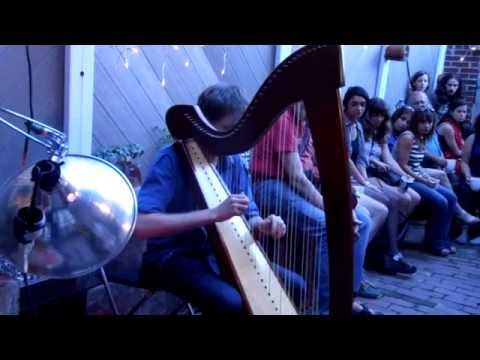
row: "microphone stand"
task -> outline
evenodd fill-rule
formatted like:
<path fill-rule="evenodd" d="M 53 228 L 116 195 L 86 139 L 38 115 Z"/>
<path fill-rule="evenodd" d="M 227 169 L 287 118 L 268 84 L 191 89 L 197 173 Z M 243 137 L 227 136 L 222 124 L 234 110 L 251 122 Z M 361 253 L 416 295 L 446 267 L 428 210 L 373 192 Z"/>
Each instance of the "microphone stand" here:
<path fill-rule="evenodd" d="M 14 233 L 18 243 L 18 249 L 15 264 L 21 271 L 25 285 L 28 298 L 34 314 L 36 316 L 36 310 L 33 302 L 28 283 L 28 258 L 33 248 L 36 239 L 40 237 L 46 224 L 46 220 L 44 212 L 35 206 L 36 199 L 39 188 L 47 192 L 51 192 L 59 181 L 61 172 L 60 167 L 64 158 L 67 154 L 68 150 L 65 134 L 41 122 L 6 108 L 0 107 L 0 111 L 7 113 L 15 117 L 25 120 L 25 124 L 31 128 L 32 132 L 39 136 L 43 136 L 46 140 L 42 140 L 35 137 L 12 124 L 0 116 L 0 122 L 29 139 L 45 147 L 50 156 L 50 160 L 43 160 L 38 162 L 32 169 L 32 181 L 34 185 L 30 206 L 20 209 L 14 219 Z M 113 298 L 112 292 L 106 275 L 103 266 L 100 269 L 101 280 L 105 288 L 110 305 L 115 315 L 119 315 L 118 308 Z"/>

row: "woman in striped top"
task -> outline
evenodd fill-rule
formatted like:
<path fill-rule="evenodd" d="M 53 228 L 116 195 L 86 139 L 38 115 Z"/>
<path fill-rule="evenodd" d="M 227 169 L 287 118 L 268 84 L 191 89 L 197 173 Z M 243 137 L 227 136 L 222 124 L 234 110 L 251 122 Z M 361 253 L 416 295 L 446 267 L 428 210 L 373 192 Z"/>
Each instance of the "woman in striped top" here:
<path fill-rule="evenodd" d="M 439 180 L 430 176 L 421 166 L 425 153 L 425 144 L 432 135 L 434 130 L 434 116 L 432 112 L 416 110 L 412 116 L 410 124 L 410 129 L 401 134 L 398 139 L 395 150 L 397 161 L 404 171 L 416 180 L 410 186 L 422 197 L 422 203 L 429 208 L 425 239 L 425 249 L 435 255 L 447 256 L 456 250 L 451 244 L 449 236 L 450 227 L 454 216 L 457 203 L 457 199 L 454 193 L 446 187 L 439 184 Z"/>

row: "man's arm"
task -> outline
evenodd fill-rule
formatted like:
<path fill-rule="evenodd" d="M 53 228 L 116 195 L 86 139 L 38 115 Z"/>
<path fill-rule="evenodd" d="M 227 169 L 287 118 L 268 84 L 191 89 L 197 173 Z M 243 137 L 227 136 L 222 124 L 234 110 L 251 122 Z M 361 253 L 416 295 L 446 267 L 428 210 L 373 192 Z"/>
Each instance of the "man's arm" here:
<path fill-rule="evenodd" d="M 305 175 L 303 171 L 302 164 L 298 152 L 289 152 L 284 154 L 283 167 L 284 173 L 290 181 L 290 185 L 296 190 L 307 200 L 313 204 L 321 209 L 325 208 L 324 207 L 323 198 L 319 191 L 315 187 Z"/>
<path fill-rule="evenodd" d="M 137 238 L 142 239 L 157 237 L 171 236 L 203 226 L 218 222 L 224 221 L 234 216 L 241 215 L 247 210 L 249 199 L 243 194 L 236 195 L 232 194 L 220 205 L 211 209 L 198 210 L 190 212 L 173 214 L 163 213 L 141 214 L 139 215 L 134 233 Z"/>

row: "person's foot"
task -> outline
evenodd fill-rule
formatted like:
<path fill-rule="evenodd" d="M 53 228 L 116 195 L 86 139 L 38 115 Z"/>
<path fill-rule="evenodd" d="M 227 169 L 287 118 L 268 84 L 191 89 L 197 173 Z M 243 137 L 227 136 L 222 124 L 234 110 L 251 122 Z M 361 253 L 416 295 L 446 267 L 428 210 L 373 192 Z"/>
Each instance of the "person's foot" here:
<path fill-rule="evenodd" d="M 352 308 L 352 315 L 355 316 L 366 316 L 383 315 L 382 313 L 375 311 L 371 309 L 365 304 L 359 304 L 361 303 L 354 302 Z"/>
<path fill-rule="evenodd" d="M 442 249 L 436 248 L 429 248 L 431 249 L 426 249 L 427 252 L 433 255 L 437 256 L 446 257 L 451 253 L 449 248 L 440 248 Z"/>
<path fill-rule="evenodd" d="M 373 286 L 365 281 L 362 281 L 358 292 L 355 292 L 354 295 L 360 297 L 371 299 L 377 299 L 381 297 L 381 293 L 377 290 L 374 289 Z"/>
<path fill-rule="evenodd" d="M 475 238 L 474 238 L 470 240 L 468 244 L 471 245 L 480 245 L 480 236 Z"/>
<path fill-rule="evenodd" d="M 470 225 L 478 223 L 480 223 L 480 218 L 477 217 L 470 214 L 466 211 L 462 209 L 462 210 L 457 213 L 457 219 L 462 223 L 467 224 L 465 225 Z"/>
<path fill-rule="evenodd" d="M 454 242 L 463 245 L 467 245 L 468 243 L 468 236 L 467 231 L 462 230 L 461 234 L 457 237 L 452 239 Z"/>
<path fill-rule="evenodd" d="M 399 253 L 394 256 L 386 256 L 385 258 L 385 262 L 384 267 L 387 272 L 397 274 L 395 273 L 409 274 L 413 274 L 417 271 L 416 267 L 409 264 L 403 260 L 403 256 Z"/>

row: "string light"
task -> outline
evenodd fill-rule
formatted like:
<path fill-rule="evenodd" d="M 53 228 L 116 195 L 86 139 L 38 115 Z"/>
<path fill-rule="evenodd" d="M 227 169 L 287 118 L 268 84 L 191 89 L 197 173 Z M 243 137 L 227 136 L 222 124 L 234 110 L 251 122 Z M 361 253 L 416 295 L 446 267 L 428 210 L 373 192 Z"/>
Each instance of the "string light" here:
<path fill-rule="evenodd" d="M 130 66 L 129 59 L 129 53 L 131 53 L 134 55 L 138 55 L 139 53 L 139 49 L 136 47 L 127 47 L 121 51 L 120 55 L 122 59 L 123 65 L 126 68 L 124 69 L 129 69 L 129 64 Z"/>
<path fill-rule="evenodd" d="M 125 69 L 130 69 L 130 60 L 129 55 L 137 55 L 140 53 L 140 49 L 136 46 L 132 47 L 128 47 L 124 48 L 120 51 L 120 56 L 122 60 L 122 64 Z M 160 84 L 164 89 L 167 85 L 166 76 L 166 62 L 164 61 L 161 67 L 161 79 Z M 224 51 L 223 58 L 223 66 L 220 72 L 221 76 L 223 76 L 226 74 L 227 66 L 227 62 L 228 56 L 227 51 Z M 192 63 L 190 59 L 183 60 L 183 65 L 187 68 L 191 67 Z M 175 51 L 180 51 L 181 45 L 171 45 Z M 208 45 L 198 45 L 198 47 L 203 48 Z"/>
<path fill-rule="evenodd" d="M 166 64 L 167 63 L 163 62 L 162 67 L 162 75 L 161 86 L 164 87 L 166 86 L 165 71 Z"/>
<path fill-rule="evenodd" d="M 476 51 L 479 49 L 478 45 L 470 45 L 468 48 L 468 49 L 464 55 L 459 59 L 460 62 L 464 62 L 467 56 L 468 56 L 472 53 Z"/>
<path fill-rule="evenodd" d="M 221 72 L 221 76 L 224 76 L 226 72 L 227 57 L 227 53 L 225 50 L 223 57 L 223 69 L 222 67 L 220 74 Z"/>

